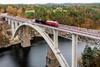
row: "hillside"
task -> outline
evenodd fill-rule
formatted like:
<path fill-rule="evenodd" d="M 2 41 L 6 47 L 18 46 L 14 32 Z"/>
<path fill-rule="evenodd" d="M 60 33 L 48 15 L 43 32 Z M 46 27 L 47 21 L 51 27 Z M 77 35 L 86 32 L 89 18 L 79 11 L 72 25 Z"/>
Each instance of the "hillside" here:
<path fill-rule="evenodd" d="M 49 3 L 45 4 L 33 4 L 27 5 L 23 4 L 13 5 L 9 4 L 11 5 L 0 5 L 0 12 L 2 13 L 6 12 L 10 15 L 18 16 L 31 19 L 35 18 L 40 19 L 47 20 L 51 20 L 58 21 L 59 23 L 67 25 L 80 27 L 92 29 L 100 29 L 100 4 L 98 3 L 87 4 L 73 3 L 69 4 L 71 3 L 57 4 L 52 3 Z"/>

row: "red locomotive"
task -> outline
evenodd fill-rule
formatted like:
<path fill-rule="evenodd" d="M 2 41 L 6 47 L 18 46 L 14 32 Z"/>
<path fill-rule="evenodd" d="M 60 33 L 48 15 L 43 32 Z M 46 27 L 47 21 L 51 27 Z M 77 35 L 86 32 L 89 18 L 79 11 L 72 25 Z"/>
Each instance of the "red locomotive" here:
<path fill-rule="evenodd" d="M 50 26 L 57 27 L 59 26 L 59 23 L 56 21 L 46 21 L 46 24 Z"/>
<path fill-rule="evenodd" d="M 41 20 L 37 20 L 36 18 L 35 22 L 38 23 L 47 25 L 55 27 L 58 27 L 59 25 L 60 24 L 56 21 L 51 21 Z"/>

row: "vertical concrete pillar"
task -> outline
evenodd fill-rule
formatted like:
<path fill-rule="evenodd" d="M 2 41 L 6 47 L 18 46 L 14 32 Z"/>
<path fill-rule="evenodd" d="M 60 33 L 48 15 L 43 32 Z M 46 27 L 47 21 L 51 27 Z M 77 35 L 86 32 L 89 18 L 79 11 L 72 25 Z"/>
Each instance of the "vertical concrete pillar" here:
<path fill-rule="evenodd" d="M 16 22 L 15 20 L 15 30 L 17 28 L 18 24 L 17 20 Z"/>
<path fill-rule="evenodd" d="M 13 36 L 14 30 L 14 23 L 15 22 L 11 21 L 11 30 Z"/>
<path fill-rule="evenodd" d="M 74 34 L 72 34 L 72 67 L 77 67 L 77 48 L 76 50 L 77 46 L 78 36 Z"/>
<path fill-rule="evenodd" d="M 20 35 L 22 43 L 21 44 L 22 47 L 30 47 L 31 45 L 30 41 L 30 37 L 28 29 L 28 27 L 24 27 L 20 30 L 23 30 L 19 33 L 22 35 Z"/>
<path fill-rule="evenodd" d="M 50 48 L 48 48 L 48 51 L 46 59 L 47 60 L 46 63 L 46 67 L 59 67 L 60 65 L 54 54 Z M 59 31 L 55 30 L 53 32 L 53 37 L 55 49 L 58 48 L 58 32 Z"/>
<path fill-rule="evenodd" d="M 10 19 L 5 18 L 7 19 L 5 20 L 7 20 L 9 25 L 11 24 L 11 23 Z"/>
<path fill-rule="evenodd" d="M 53 35 L 54 33 L 53 37 L 54 43 L 55 48 L 58 48 L 58 31 L 57 30 L 53 30 Z"/>
<path fill-rule="evenodd" d="M 5 21 L 8 21 L 7 17 L 6 19 L 5 17 Z"/>

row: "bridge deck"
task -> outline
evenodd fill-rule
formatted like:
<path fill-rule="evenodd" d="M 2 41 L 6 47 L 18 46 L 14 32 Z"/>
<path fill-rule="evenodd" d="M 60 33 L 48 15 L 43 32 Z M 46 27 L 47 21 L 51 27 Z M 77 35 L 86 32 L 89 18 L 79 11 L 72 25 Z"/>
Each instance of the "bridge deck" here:
<path fill-rule="evenodd" d="M 65 25 L 60 24 L 59 27 L 54 27 L 46 25 L 36 23 L 33 21 L 28 19 L 17 17 L 5 15 L 0 15 L 3 17 L 5 17 L 11 19 L 15 21 L 26 23 L 31 23 L 29 24 L 37 25 L 43 27 L 54 29 L 60 31 L 67 32 L 72 34 L 76 34 L 82 36 L 89 37 L 95 39 L 99 39 L 100 41 L 100 30 L 95 30 L 83 28 L 71 26 Z"/>

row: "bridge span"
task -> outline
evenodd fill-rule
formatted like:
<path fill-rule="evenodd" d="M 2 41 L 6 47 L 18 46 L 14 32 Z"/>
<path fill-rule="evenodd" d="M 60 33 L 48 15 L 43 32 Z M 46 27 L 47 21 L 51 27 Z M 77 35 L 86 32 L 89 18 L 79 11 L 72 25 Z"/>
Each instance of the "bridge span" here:
<path fill-rule="evenodd" d="M 63 32 L 63 34 L 70 35 L 72 42 L 72 67 L 77 67 L 77 61 L 76 48 L 79 38 L 83 39 L 82 38 L 82 36 L 84 41 L 84 37 L 87 38 L 89 38 L 95 40 L 97 44 L 100 44 L 100 30 L 95 30 L 82 28 L 65 25 L 61 25 L 60 23 L 59 27 L 54 27 L 46 25 L 36 23 L 32 20 L 22 18 L 13 16 L 9 16 L 5 14 L 1 14 L 0 16 L 5 18 L 5 22 L 6 20 L 7 22 L 11 27 L 12 36 L 13 40 L 17 34 L 18 35 L 19 33 L 21 40 L 22 38 L 22 43 L 25 43 L 21 45 L 23 45 L 26 46 L 30 44 L 29 41 L 29 33 L 25 33 L 27 32 L 28 32 L 28 31 L 27 27 L 32 29 L 38 32 L 45 40 L 48 44 L 48 45 L 51 49 L 56 57 L 58 61 L 61 66 L 62 67 L 69 67 L 68 63 L 67 62 L 62 54 L 58 48 L 59 44 L 58 46 L 58 40 L 59 32 Z M 50 34 L 53 34 L 53 40 L 48 34 L 50 33 L 51 30 L 53 32 Z M 27 39 L 25 40 L 23 42 L 23 39 Z M 27 40 L 27 45 L 25 45 L 26 43 Z M 49 30 L 49 33 L 48 32 Z"/>

